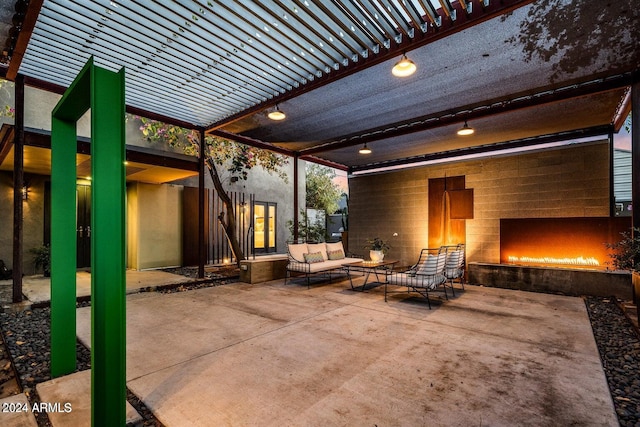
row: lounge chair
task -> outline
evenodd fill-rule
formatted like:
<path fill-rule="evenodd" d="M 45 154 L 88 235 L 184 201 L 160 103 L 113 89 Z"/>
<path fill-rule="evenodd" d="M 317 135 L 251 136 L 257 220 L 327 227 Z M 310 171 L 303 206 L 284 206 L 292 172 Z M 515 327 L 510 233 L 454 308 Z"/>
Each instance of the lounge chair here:
<path fill-rule="evenodd" d="M 389 285 L 399 286 L 407 288 L 407 293 L 414 292 L 426 297 L 430 310 L 431 306 L 429 296 L 429 292 L 436 290 L 441 285 L 445 293 L 445 298 L 448 299 L 446 288 L 445 268 L 447 257 L 447 251 L 439 249 L 422 249 L 420 255 L 418 262 L 408 270 L 404 272 L 392 273 L 385 284 L 385 301 L 387 301 L 387 294 L 393 292 L 388 290 Z"/>
<path fill-rule="evenodd" d="M 447 256 L 444 275 L 448 281 L 454 295 L 455 297 L 455 290 L 453 285 L 454 281 L 458 282 L 464 291 L 465 258 L 465 244 L 457 244 L 459 245 L 447 246 L 441 247 L 441 251 L 446 250 Z"/>

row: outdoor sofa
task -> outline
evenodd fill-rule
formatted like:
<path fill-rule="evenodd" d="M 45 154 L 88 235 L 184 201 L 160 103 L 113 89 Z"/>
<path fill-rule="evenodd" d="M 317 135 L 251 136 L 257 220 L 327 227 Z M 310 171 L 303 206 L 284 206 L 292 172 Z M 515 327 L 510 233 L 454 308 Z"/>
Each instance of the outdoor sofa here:
<path fill-rule="evenodd" d="M 346 256 L 342 242 L 337 242 L 333 243 L 288 243 L 288 263 L 286 269 L 285 285 L 290 276 L 295 273 L 306 275 L 307 287 L 310 287 L 310 276 L 316 274 L 328 274 L 331 282 L 331 273 L 341 270 L 349 276 L 349 271 L 343 268 L 344 264 L 349 264 L 362 262 L 363 258 L 349 257 Z"/>

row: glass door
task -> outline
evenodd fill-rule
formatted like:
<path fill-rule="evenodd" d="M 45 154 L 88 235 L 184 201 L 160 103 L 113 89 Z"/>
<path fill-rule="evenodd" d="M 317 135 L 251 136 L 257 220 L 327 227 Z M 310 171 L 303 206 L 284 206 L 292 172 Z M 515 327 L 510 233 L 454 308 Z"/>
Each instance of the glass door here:
<path fill-rule="evenodd" d="M 254 249 L 255 253 L 276 252 L 276 230 L 277 204 L 268 202 L 254 202 Z"/>

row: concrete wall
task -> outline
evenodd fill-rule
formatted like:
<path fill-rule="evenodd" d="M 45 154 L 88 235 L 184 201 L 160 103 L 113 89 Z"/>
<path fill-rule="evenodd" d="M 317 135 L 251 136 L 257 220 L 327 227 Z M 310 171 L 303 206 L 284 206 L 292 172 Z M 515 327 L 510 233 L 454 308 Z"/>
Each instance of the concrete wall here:
<path fill-rule="evenodd" d="M 13 257 L 13 198 L 12 177 L 11 173 L 4 172 L 0 172 L 0 258 L 7 264 L 8 268 L 11 268 Z"/>
<path fill-rule="evenodd" d="M 173 185 L 157 185 L 141 183 L 129 183 L 127 189 L 127 261 L 128 267 L 138 270 L 171 266 L 180 266 L 182 261 L 182 187 Z"/>
<path fill-rule="evenodd" d="M 467 267 L 469 284 L 481 284 L 487 286 L 535 292 L 556 293 L 574 296 L 588 295 L 606 297 L 614 296 L 626 300 L 632 300 L 631 272 L 615 271 L 602 271 L 583 269 L 533 267 L 501 264 L 470 263 Z"/>
<path fill-rule="evenodd" d="M 598 142 L 536 152 L 406 169 L 399 171 L 349 178 L 350 208 L 349 248 L 351 252 L 367 254 L 363 248 L 367 238 L 378 236 L 389 241 L 392 247 L 387 256 L 400 259 L 405 266 L 415 262 L 421 248 L 427 247 L 428 235 L 427 191 L 429 178 L 465 175 L 466 187 L 474 189 L 474 219 L 466 220 L 467 262 L 499 263 L 500 249 L 499 222 L 501 218 L 588 217 L 609 215 L 609 150 L 607 142 Z"/>
<path fill-rule="evenodd" d="M 23 245 L 24 249 L 23 260 L 23 273 L 29 275 L 37 273 L 33 265 L 33 255 L 29 250 L 43 245 L 44 233 L 44 182 L 50 178 L 44 176 L 28 174 L 29 188 L 28 199 L 23 204 L 24 221 L 23 226 Z M 0 176 L 0 257 L 8 267 L 12 269 L 13 257 L 13 179 L 11 173 L 1 171 Z"/>

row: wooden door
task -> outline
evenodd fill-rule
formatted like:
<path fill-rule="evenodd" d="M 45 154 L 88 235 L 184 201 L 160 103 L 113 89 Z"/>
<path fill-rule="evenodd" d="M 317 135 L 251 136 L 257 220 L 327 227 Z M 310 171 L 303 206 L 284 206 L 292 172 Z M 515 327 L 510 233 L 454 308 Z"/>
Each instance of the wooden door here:
<path fill-rule="evenodd" d="M 91 186 L 87 185 L 77 185 L 77 227 L 76 231 L 77 243 L 77 268 L 85 268 L 91 266 Z"/>

